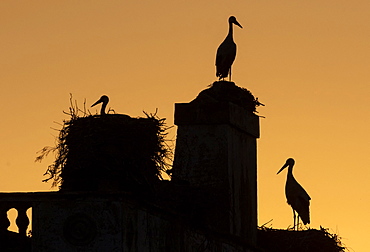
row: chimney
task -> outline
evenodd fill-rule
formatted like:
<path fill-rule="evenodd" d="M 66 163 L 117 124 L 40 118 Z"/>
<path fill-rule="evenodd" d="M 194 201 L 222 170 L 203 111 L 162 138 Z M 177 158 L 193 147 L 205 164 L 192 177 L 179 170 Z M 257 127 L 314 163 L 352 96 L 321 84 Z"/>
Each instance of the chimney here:
<path fill-rule="evenodd" d="M 215 232 L 236 236 L 248 243 L 255 244 L 257 228 L 257 161 L 256 140 L 259 136 L 259 117 L 254 114 L 256 106 L 260 104 L 247 89 L 238 87 L 232 82 L 221 81 L 215 83 L 209 88 L 201 92 L 196 99 L 189 103 L 175 103 L 175 123 L 178 127 L 174 162 L 172 172 L 172 182 L 187 185 L 198 192 L 194 197 L 194 205 L 198 205 L 196 213 L 203 222 L 204 226 Z"/>

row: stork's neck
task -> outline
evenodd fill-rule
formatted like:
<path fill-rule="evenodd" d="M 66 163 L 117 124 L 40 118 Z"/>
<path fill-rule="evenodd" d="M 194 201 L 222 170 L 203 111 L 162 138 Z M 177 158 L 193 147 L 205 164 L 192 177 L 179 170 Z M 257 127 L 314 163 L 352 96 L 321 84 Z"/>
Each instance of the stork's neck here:
<path fill-rule="evenodd" d="M 107 103 L 103 103 L 102 105 L 100 114 L 103 115 L 107 114 L 106 113 L 105 111 L 107 104 Z"/>
<path fill-rule="evenodd" d="M 232 40 L 233 40 L 233 23 L 229 22 L 229 31 L 227 37 L 228 38 Z"/>
<path fill-rule="evenodd" d="M 288 167 L 288 171 L 287 176 L 289 177 L 293 177 L 294 178 L 292 170 L 293 170 L 293 165 L 289 165 Z"/>

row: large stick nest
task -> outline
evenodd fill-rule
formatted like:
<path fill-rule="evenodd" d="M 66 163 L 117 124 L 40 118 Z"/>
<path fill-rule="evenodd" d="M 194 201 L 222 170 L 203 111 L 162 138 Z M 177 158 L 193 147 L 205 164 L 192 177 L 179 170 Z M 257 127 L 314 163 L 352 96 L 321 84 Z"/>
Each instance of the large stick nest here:
<path fill-rule="evenodd" d="M 195 103 L 202 104 L 200 103 L 224 102 L 231 102 L 245 109 L 249 112 L 253 113 L 257 113 L 257 106 L 264 106 L 264 104 L 260 103 L 257 98 L 255 98 L 249 90 L 245 88 L 237 86 L 234 82 L 222 81 L 217 81 L 210 85 L 209 84 L 209 88 L 202 91 L 199 94 L 191 103 Z"/>
<path fill-rule="evenodd" d="M 257 242 L 258 246 L 266 251 L 273 252 L 344 252 L 345 248 L 341 243 L 340 238 L 335 234 L 330 234 L 326 228 L 320 227 L 320 230 L 314 229 L 302 230 L 298 231 L 277 229 L 262 227 L 258 229 Z"/>
<path fill-rule="evenodd" d="M 145 113 L 146 118 L 132 118 L 126 115 L 115 114 L 99 115 L 85 115 L 80 118 L 72 105 L 70 112 L 71 119 L 64 122 L 57 139 L 56 147 L 46 147 L 41 150 L 41 154 L 36 160 L 42 160 L 45 155 L 52 151 L 56 152 L 55 161 L 50 165 L 45 174 L 49 176 L 44 181 L 53 180 L 53 186 L 59 186 L 61 190 L 106 190 L 102 187 L 108 186 L 116 190 L 147 190 L 153 187 L 153 183 L 161 179 L 161 173 L 169 168 L 169 161 L 172 153 L 166 143 L 166 130 L 165 119 L 160 119 L 155 115 Z"/>

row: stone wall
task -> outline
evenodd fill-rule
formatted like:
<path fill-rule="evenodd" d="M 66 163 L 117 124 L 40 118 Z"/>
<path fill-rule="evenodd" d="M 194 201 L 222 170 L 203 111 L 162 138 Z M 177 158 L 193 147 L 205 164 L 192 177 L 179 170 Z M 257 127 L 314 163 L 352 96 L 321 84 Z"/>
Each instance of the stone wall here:
<path fill-rule="evenodd" d="M 177 251 L 181 252 L 210 251 L 216 251 L 247 252 L 254 251 L 245 243 L 192 228 L 185 220 L 175 214 L 154 206 L 146 205 L 135 200 L 128 194 L 105 194 L 95 195 L 83 193 L 62 193 L 48 200 L 43 200 L 34 205 L 33 212 L 33 251 L 45 252 L 54 251 L 58 252 L 73 251 L 123 251 L 140 252 L 147 251 L 156 252 Z"/>

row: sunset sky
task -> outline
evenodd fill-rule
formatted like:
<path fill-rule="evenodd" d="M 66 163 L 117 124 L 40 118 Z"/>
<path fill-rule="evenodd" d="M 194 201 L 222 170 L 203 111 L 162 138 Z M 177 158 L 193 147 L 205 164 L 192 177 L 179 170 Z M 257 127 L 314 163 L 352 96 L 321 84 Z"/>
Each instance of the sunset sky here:
<path fill-rule="evenodd" d="M 234 0 L 181 1 L 173 0 L 153 1 L 93 0 L 89 1 L 69 0 L 58 1 L 52 0 L 1 0 L 0 5 L 0 99 L 2 103 L 0 126 L 0 192 L 50 190 L 51 184 L 42 183 L 43 175 L 53 156 L 40 163 L 34 163 L 38 150 L 47 145 L 53 146 L 58 132 L 52 128 L 60 129 L 59 123 L 68 118 L 62 111 L 68 111 L 70 93 L 82 108 L 85 99 L 88 107 L 104 93 L 110 97 L 109 106 L 117 112 L 135 117 L 144 116 L 142 110 L 153 114 L 158 107 L 158 117 L 167 118 L 167 125 L 173 125 L 174 103 L 190 102 L 201 91 L 216 80 L 214 63 L 217 48 L 227 34 L 229 16 L 233 14 L 244 28 L 234 27 L 234 40 L 238 47 L 237 56 L 233 66 L 233 81 L 239 86 L 249 89 L 265 106 L 258 109 L 261 120 L 261 137 L 258 141 L 258 220 L 260 225 L 272 220 L 269 225 L 275 228 L 287 228 L 293 221 L 291 208 L 287 205 L 284 192 L 286 171 L 276 175 L 289 156 L 297 161 L 293 172 L 296 178 L 311 196 L 311 228 L 325 227 L 338 234 L 350 251 L 368 251 L 370 247 L 367 225 L 370 221 L 370 111 L 370 0 L 346 1 L 322 0 L 298 1 L 294 0 L 268 1 Z M 176 130 L 175 126 L 170 132 L 170 138 L 175 140 Z M 94 107 L 90 112 L 95 113 L 100 109 Z"/>

